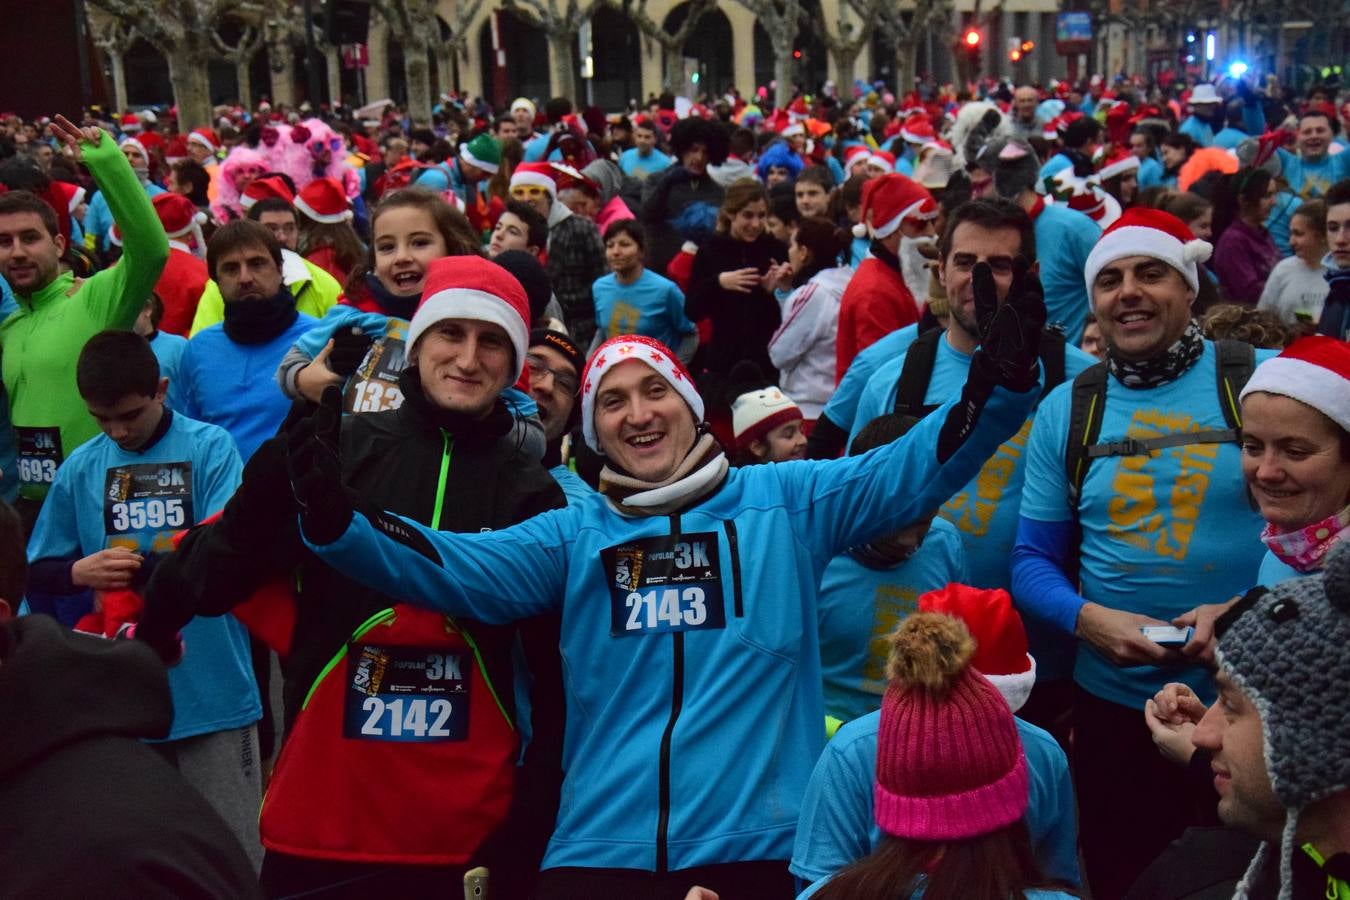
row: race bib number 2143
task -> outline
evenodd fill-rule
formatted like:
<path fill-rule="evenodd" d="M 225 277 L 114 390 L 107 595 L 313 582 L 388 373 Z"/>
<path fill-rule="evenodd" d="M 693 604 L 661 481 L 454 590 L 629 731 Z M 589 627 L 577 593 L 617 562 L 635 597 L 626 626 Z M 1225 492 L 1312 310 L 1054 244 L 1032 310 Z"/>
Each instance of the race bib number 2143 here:
<path fill-rule="evenodd" d="M 725 628 L 725 613 L 718 555 L 717 535 L 711 531 L 643 539 L 608 548 L 601 554 L 611 593 L 611 635 L 616 637 L 692 630 Z"/>

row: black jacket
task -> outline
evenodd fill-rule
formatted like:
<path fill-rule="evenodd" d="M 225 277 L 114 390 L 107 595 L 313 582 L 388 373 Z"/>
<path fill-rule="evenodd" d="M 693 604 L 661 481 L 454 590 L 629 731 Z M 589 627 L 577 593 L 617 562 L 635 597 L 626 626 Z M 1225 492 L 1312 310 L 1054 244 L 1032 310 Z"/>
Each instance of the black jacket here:
<path fill-rule="evenodd" d="M 768 355 L 767 348 L 770 339 L 781 323 L 781 314 L 778 302 L 771 292 L 757 286 L 747 293 L 727 291 L 719 285 L 718 276 L 722 273 L 752 266 L 763 275 L 774 262 L 781 263 L 787 261 L 787 249 L 781 242 L 765 234 L 749 243 L 735 239 L 725 234 L 717 234 L 703 245 L 695 256 L 686 303 L 686 313 L 692 322 L 706 317 L 711 319 L 713 332 L 704 363 L 709 371 L 725 375 L 740 360 L 749 360 L 757 365 L 769 383 L 777 383 L 777 372 Z"/>
<path fill-rule="evenodd" d="M 9 900 L 25 898 L 261 898 L 250 863 L 230 830 L 196 790 L 142 739 L 166 736 L 173 716 L 165 668 L 152 651 L 140 642 L 112 642 L 70 632 L 46 616 L 28 616 L 0 626 L 0 847 L 0 894 Z"/>
<path fill-rule="evenodd" d="M 1188 828 L 1181 838 L 1171 844 L 1139 877 L 1125 896 L 1125 900 L 1230 900 L 1238 883 L 1245 874 L 1261 843 L 1257 838 L 1235 828 Z M 1325 875 L 1313 860 L 1297 846 L 1292 851 L 1292 895 L 1295 900 L 1324 900 L 1326 893 Z M 1252 884 L 1249 893 L 1250 900 L 1276 900 L 1280 893 L 1280 847 L 1271 845 L 1264 865 Z"/>

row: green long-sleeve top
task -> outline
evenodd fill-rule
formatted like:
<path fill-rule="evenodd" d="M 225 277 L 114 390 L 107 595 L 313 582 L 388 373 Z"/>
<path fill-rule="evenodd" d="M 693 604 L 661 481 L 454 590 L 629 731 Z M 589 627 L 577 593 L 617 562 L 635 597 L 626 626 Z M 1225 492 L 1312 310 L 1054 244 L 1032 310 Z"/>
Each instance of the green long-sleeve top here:
<path fill-rule="evenodd" d="M 8 393 L 12 424 L 17 428 L 59 428 L 62 459 L 100 431 L 77 391 L 75 365 L 87 339 L 104 329 L 131 329 L 160 275 L 168 255 L 168 240 L 149 199 L 116 143 L 105 133 L 96 147 L 86 142 L 81 145 L 83 158 L 109 206 L 123 236 L 123 257 L 117 265 L 79 281 L 68 271 L 29 296 L 15 292 L 19 308 L 0 323 L 0 373 Z M 46 485 L 29 481 L 21 486 L 21 495 L 40 500 L 46 494 Z"/>

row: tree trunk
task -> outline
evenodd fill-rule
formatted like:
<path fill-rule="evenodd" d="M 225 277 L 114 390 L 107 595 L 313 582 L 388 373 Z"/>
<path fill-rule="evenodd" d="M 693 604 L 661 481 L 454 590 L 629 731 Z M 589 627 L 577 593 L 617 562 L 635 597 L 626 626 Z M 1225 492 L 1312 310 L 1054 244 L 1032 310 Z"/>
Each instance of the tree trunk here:
<path fill-rule="evenodd" d="M 837 87 L 840 98 L 852 98 L 856 64 L 862 48 L 858 47 L 841 48 L 829 51 L 834 58 L 837 71 Z"/>
<path fill-rule="evenodd" d="M 114 111 L 120 114 L 128 108 L 125 72 L 123 54 L 112 50 L 106 50 L 107 54 L 113 83 L 114 105 Z"/>
<path fill-rule="evenodd" d="M 792 54 L 792 43 L 789 39 L 786 50 L 779 49 L 778 42 L 774 40 L 775 56 L 774 72 L 776 81 L 775 100 L 775 107 L 783 109 L 792 99 L 792 79 L 794 58 Z"/>
<path fill-rule="evenodd" d="M 913 89 L 914 85 L 918 38 L 916 33 L 912 32 L 909 36 L 896 42 L 894 67 L 895 83 L 894 89 L 897 97 L 902 96 Z"/>
<path fill-rule="evenodd" d="M 235 61 L 236 83 L 236 95 L 239 103 L 246 109 L 252 109 L 251 60 L 239 59 Z"/>
<path fill-rule="evenodd" d="M 432 110 L 429 63 L 429 48 L 426 43 L 406 35 L 402 41 L 404 56 L 404 69 L 408 99 L 407 110 L 410 117 L 416 125 L 429 125 L 432 120 Z"/>
<path fill-rule="evenodd" d="M 549 36 L 554 87 L 557 96 L 567 97 L 580 106 L 584 106 L 584 94 L 579 88 L 576 75 L 575 52 L 577 33 L 572 31 L 554 33 Z"/>
<path fill-rule="evenodd" d="M 270 100 L 273 105 L 294 105 L 295 98 L 294 53 L 288 42 L 278 41 L 268 46 L 270 81 Z"/>
<path fill-rule="evenodd" d="M 341 72 L 341 56 L 339 47 L 335 45 L 330 45 L 324 50 L 329 97 L 330 103 L 336 105 L 340 103 L 342 99 Z"/>
<path fill-rule="evenodd" d="M 664 89 L 675 95 L 679 95 L 684 85 L 684 55 L 682 47 L 661 43 L 663 63 L 663 81 Z"/>
<path fill-rule="evenodd" d="M 205 62 L 206 54 L 187 47 L 179 46 L 164 54 L 168 62 L 172 89 L 178 112 L 178 120 L 185 130 L 211 124 L 212 114 Z"/>

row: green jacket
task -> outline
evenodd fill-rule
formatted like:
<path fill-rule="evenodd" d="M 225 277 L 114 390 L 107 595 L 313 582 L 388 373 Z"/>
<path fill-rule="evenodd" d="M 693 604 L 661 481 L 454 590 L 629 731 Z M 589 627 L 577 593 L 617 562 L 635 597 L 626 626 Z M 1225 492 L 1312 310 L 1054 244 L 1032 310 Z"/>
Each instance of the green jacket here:
<path fill-rule="evenodd" d="M 155 284 L 168 257 L 168 240 L 152 205 L 116 143 L 105 132 L 98 146 L 82 143 L 83 159 L 107 201 L 124 239 L 120 263 L 79 282 L 68 271 L 32 295 L 15 294 L 20 308 L 0 322 L 1 372 L 9 397 L 11 419 L 20 437 L 20 496 L 36 500 L 44 499 L 54 467 L 42 469 L 25 460 L 25 429 L 59 429 L 60 442 L 58 462 L 101 431 L 78 393 L 75 374 L 79 354 L 90 337 L 105 329 L 131 329 Z"/>

